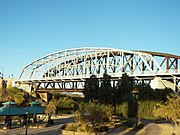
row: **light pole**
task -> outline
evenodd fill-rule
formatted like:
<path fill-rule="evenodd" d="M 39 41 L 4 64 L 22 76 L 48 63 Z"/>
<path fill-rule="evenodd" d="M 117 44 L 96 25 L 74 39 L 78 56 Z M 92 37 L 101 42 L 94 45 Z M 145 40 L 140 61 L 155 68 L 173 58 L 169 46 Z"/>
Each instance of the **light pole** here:
<path fill-rule="evenodd" d="M 28 112 L 26 112 L 26 118 L 27 116 L 26 121 L 26 126 L 25 135 L 29 135 L 27 134 L 28 132 Z"/>

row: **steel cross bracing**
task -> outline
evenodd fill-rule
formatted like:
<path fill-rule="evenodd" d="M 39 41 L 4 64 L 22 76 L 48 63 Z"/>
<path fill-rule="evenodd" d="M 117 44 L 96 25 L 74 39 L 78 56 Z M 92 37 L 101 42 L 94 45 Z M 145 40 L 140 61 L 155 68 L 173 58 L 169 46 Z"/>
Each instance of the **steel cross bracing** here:
<path fill-rule="evenodd" d="M 146 79 L 151 80 L 155 77 L 160 77 L 166 80 L 172 80 L 176 79 L 176 86 L 180 77 L 180 73 L 179 66 L 180 56 L 162 53 L 142 51 L 130 51 L 111 48 L 74 48 L 53 53 L 43 57 L 36 60 L 24 67 L 21 73 L 19 78 L 16 82 L 20 84 L 30 84 L 38 90 L 73 90 L 71 91 L 83 89 L 85 80 L 92 75 L 96 75 L 100 79 L 102 78 L 104 73 L 106 73 L 111 76 L 113 80 L 117 80 L 121 77 L 123 73 L 127 73 L 131 77 L 135 79 Z"/>

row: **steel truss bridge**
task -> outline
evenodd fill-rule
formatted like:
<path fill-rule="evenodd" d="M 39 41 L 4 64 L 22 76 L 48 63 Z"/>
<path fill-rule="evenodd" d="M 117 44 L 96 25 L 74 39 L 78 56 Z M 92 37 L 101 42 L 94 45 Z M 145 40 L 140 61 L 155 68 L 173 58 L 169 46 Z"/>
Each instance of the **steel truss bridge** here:
<path fill-rule="evenodd" d="M 112 81 L 116 81 L 123 76 L 121 74 L 127 73 L 131 77 L 137 80 L 152 80 L 157 77 L 161 78 L 163 80 L 169 81 L 174 84 L 174 89 L 178 85 L 180 78 L 180 56 L 169 54 L 156 52 L 142 51 L 130 51 L 118 49 L 110 48 L 75 48 L 64 50 L 50 54 L 36 60 L 24 67 L 21 73 L 19 79 L 15 81 L 18 84 L 27 84 L 32 87 L 33 90 L 41 92 L 42 91 L 49 91 L 53 90 L 58 91 L 76 91 L 84 89 L 84 82 L 92 75 L 96 75 L 98 79 L 102 79 L 104 72 L 111 76 Z"/>

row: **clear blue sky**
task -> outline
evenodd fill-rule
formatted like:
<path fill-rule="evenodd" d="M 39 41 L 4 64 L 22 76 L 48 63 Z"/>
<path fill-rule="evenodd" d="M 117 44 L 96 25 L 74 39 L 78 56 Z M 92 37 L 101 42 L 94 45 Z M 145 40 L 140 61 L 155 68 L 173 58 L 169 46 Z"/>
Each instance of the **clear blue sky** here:
<path fill-rule="evenodd" d="M 61 50 L 78 47 L 110 47 L 128 50 L 133 50 L 135 49 L 140 50 L 159 51 L 179 55 L 180 49 L 180 0 L 0 0 L 0 72 L 4 67 L 5 77 L 13 74 L 16 79 L 24 66 L 41 57 L 50 53 L 56 52 Z"/>

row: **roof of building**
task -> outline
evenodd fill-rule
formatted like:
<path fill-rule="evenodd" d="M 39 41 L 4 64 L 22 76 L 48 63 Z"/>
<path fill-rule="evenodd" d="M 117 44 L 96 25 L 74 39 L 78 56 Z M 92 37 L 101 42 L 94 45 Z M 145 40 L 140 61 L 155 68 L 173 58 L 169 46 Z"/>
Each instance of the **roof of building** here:
<path fill-rule="evenodd" d="M 0 108 L 0 116 L 11 116 L 20 115 L 24 115 L 26 112 L 27 111 L 23 108 L 21 108 L 17 107 L 15 102 L 10 101 L 2 103 L 4 106 Z"/>

